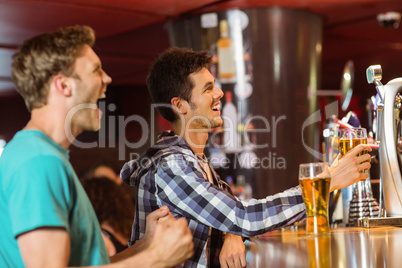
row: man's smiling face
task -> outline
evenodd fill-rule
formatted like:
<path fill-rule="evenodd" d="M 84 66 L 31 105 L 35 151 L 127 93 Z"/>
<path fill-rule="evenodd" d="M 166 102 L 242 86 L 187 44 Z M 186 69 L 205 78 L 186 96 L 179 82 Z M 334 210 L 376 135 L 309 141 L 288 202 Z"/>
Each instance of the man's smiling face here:
<path fill-rule="evenodd" d="M 208 129 L 217 127 L 222 126 L 223 122 L 221 116 L 220 107 L 221 105 L 220 100 L 223 96 L 222 90 L 215 86 L 214 82 L 214 78 L 210 72 L 206 68 L 202 68 L 200 71 L 190 74 L 189 77 L 193 82 L 195 86 L 193 88 L 190 102 L 188 102 L 189 108 L 187 109 L 188 115 L 191 119 L 189 121 L 192 128 L 197 128 Z"/>

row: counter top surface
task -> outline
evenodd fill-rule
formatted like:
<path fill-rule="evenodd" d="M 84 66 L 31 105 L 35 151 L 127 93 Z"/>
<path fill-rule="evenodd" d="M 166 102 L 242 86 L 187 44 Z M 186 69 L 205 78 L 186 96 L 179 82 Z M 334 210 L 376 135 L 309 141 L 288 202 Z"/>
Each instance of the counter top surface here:
<path fill-rule="evenodd" d="M 251 254 L 252 258 L 251 267 L 280 267 L 293 268 L 304 267 L 363 268 L 368 267 L 379 268 L 384 267 L 391 268 L 402 267 L 402 228 L 398 227 L 381 227 L 373 228 L 351 227 L 346 227 L 334 229 L 328 234 L 318 235 L 306 235 L 305 227 L 293 227 L 267 233 L 263 235 L 252 238 Z"/>

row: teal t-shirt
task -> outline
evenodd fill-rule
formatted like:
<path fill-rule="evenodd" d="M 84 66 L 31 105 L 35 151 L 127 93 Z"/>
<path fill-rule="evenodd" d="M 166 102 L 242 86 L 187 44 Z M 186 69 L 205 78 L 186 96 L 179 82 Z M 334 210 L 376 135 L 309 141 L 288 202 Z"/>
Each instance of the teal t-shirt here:
<path fill-rule="evenodd" d="M 24 267 L 17 243 L 17 236 L 23 233 L 41 227 L 63 227 L 70 235 L 71 246 L 68 266 L 98 265 L 110 263 L 103 240 L 99 224 L 92 206 L 69 161 L 69 152 L 52 141 L 42 132 L 35 130 L 25 130 L 17 133 L 11 141 L 6 146 L 0 158 L 0 267 Z"/>

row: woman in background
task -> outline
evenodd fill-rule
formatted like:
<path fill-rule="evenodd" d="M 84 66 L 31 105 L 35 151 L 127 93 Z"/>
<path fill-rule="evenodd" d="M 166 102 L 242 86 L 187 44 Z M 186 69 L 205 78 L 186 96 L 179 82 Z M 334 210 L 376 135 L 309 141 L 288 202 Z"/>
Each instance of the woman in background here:
<path fill-rule="evenodd" d="M 111 256 L 125 249 L 130 238 L 134 212 L 135 208 L 130 196 L 123 188 L 104 176 L 103 178 L 87 178 L 82 180 L 82 184 L 93 206 L 100 225 L 105 243 L 109 256 Z"/>

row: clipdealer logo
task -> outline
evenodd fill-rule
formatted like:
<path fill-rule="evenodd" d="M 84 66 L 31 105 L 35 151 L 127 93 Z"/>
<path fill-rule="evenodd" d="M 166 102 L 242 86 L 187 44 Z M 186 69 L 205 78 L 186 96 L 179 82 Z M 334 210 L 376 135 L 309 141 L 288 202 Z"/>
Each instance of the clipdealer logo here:
<path fill-rule="evenodd" d="M 99 109 L 104 112 L 100 122 L 101 126 L 98 132 L 98 137 L 96 141 L 86 142 L 80 141 L 74 137 L 71 128 L 71 124 L 74 116 L 80 111 L 86 109 L 90 109 L 94 110 L 98 109 L 98 105 L 89 103 L 80 104 L 72 108 L 67 114 L 64 127 L 66 135 L 69 140 L 74 146 L 85 149 L 96 148 L 118 148 L 118 156 L 119 160 L 126 160 L 126 156 L 127 150 L 131 149 L 135 150 L 145 146 L 149 141 L 152 146 L 156 142 L 155 129 L 156 131 L 155 113 L 157 108 L 172 108 L 171 104 L 151 104 L 151 123 L 141 116 L 136 114 L 127 117 L 120 115 L 108 115 L 108 112 L 114 112 L 117 106 L 113 103 L 106 105 L 105 101 L 99 101 Z M 250 117 L 246 120 L 244 129 L 247 129 L 247 125 L 259 121 L 263 127 L 258 129 L 248 130 L 249 132 L 262 133 L 266 133 L 271 136 L 260 143 L 251 142 L 248 137 L 246 131 L 240 132 L 246 145 L 245 148 L 250 148 L 251 150 L 263 148 L 276 148 L 278 136 L 277 130 L 279 124 L 287 119 L 285 115 L 277 116 L 271 116 L 270 120 L 260 115 L 255 115 Z M 248 154 L 242 157 L 241 153 L 235 153 L 235 162 L 241 167 L 260 168 L 273 169 L 271 168 L 286 169 L 286 159 L 273 151 L 269 151 L 266 156 L 260 157 Z M 320 152 L 309 146 L 305 141 L 304 130 L 311 125 L 321 121 L 321 111 L 317 110 L 304 121 L 302 127 L 302 143 L 305 149 L 316 158 L 320 160 L 324 160 L 324 155 Z M 136 141 L 128 141 L 126 135 L 126 129 L 128 124 L 137 124 L 141 135 L 140 139 Z M 338 102 L 337 101 L 325 106 L 326 119 L 338 113 Z M 229 159 L 219 158 L 211 156 L 209 161 L 217 163 L 221 166 L 227 166 Z M 200 116 L 192 120 L 203 121 L 207 127 L 211 127 L 210 119 Z M 139 158 L 139 154 L 135 152 L 130 152 L 129 159 L 135 159 Z M 226 144 L 212 144 L 213 147 L 220 149 L 225 148 Z M 214 142 L 214 136 L 217 133 L 211 133 L 211 141 Z M 223 126 L 223 131 L 228 131 L 227 127 Z M 181 129 L 185 129 L 183 125 Z"/>

